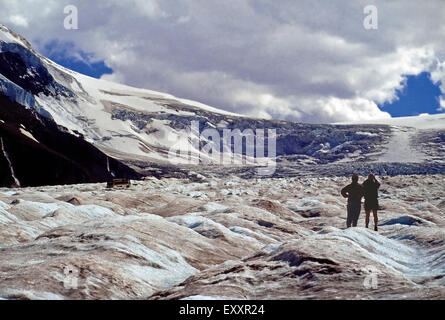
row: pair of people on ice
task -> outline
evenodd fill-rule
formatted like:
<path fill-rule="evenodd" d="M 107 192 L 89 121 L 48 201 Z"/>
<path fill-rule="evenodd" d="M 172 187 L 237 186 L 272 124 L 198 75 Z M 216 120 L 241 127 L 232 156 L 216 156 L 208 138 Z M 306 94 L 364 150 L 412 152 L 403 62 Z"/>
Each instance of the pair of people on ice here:
<path fill-rule="evenodd" d="M 374 230 L 377 231 L 378 219 L 377 213 L 378 207 L 378 191 L 380 184 L 375 177 L 374 174 L 369 174 L 368 178 L 361 184 L 358 183 L 359 177 L 356 173 L 352 177 L 352 183 L 344 187 L 341 191 L 342 196 L 348 199 L 347 210 L 347 219 L 346 223 L 348 228 L 352 226 L 355 227 L 358 221 L 361 209 L 361 200 L 363 196 L 366 199 L 364 204 L 366 216 L 365 223 L 368 229 L 371 210 L 373 212 L 374 220 Z"/>

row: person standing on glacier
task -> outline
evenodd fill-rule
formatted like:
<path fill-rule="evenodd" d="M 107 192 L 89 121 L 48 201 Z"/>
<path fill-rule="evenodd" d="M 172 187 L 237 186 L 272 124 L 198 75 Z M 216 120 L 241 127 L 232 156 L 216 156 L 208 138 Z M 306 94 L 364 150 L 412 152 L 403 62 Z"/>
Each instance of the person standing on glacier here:
<path fill-rule="evenodd" d="M 365 202 L 364 204 L 366 216 L 365 223 L 367 229 L 369 225 L 370 214 L 371 210 L 373 212 L 374 222 L 374 231 L 378 231 L 377 224 L 378 226 L 378 218 L 377 211 L 379 206 L 378 201 L 378 191 L 380 184 L 372 173 L 368 175 L 368 179 L 363 182 L 364 194 Z"/>
<path fill-rule="evenodd" d="M 359 217 L 361 209 L 361 200 L 364 195 L 364 189 L 362 185 L 358 183 L 359 177 L 357 174 L 352 174 L 352 183 L 344 187 L 341 191 L 342 196 L 348 199 L 347 208 L 347 219 L 346 223 L 348 228 L 352 226 L 356 228 Z"/>

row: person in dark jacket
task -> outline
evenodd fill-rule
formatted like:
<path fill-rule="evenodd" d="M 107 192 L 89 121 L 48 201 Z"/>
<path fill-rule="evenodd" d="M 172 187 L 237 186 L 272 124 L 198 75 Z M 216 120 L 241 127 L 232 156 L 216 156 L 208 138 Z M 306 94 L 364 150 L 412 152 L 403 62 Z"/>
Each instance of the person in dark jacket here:
<path fill-rule="evenodd" d="M 341 191 L 342 196 L 348 199 L 347 210 L 347 219 L 346 223 L 348 228 L 352 226 L 356 228 L 359 217 L 361 209 L 361 200 L 364 195 L 364 190 L 362 185 L 358 183 L 359 177 L 357 174 L 352 174 L 352 183 L 344 187 Z"/>
<path fill-rule="evenodd" d="M 377 231 L 378 219 L 377 211 L 379 206 L 378 201 L 378 191 L 380 184 L 372 173 L 368 175 L 368 179 L 364 181 L 363 185 L 364 189 L 365 204 L 364 204 L 366 216 L 365 220 L 366 228 L 368 228 L 369 224 L 370 212 L 373 211 L 374 221 L 374 230 Z"/>

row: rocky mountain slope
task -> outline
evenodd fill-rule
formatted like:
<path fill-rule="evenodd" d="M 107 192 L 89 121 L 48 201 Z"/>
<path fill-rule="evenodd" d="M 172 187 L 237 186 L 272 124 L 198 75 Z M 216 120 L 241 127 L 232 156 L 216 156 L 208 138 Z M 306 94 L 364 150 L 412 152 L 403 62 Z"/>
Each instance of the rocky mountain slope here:
<path fill-rule="evenodd" d="M 6 97 L 0 95 L 0 140 L 1 144 L 0 163 L 1 172 L 0 179 L 0 185 L 7 186 L 30 186 L 79 183 L 86 182 L 100 182 L 108 180 L 115 176 L 137 179 L 140 175 L 125 165 L 114 159 L 109 157 L 83 139 L 68 133 L 50 119 L 41 116 L 32 109 L 27 109 L 11 101 Z"/>
<path fill-rule="evenodd" d="M 246 133 L 246 137 L 254 135 L 260 130 L 265 130 L 264 142 L 257 136 L 251 141 L 260 141 L 264 148 L 264 155 L 280 165 L 278 171 L 300 167 L 304 170 L 313 165 L 337 165 L 335 172 L 339 172 L 344 167 L 343 163 L 359 162 L 378 169 L 375 165 L 382 162 L 395 163 L 409 163 L 411 169 L 407 171 L 399 170 L 398 174 L 419 173 L 412 164 L 427 163 L 436 165 L 430 172 L 443 172 L 445 145 L 443 138 L 445 131 L 445 122 L 442 115 L 394 119 L 381 123 L 339 124 L 307 124 L 249 118 L 220 110 L 195 102 L 177 98 L 168 94 L 130 87 L 88 77 L 62 67 L 37 53 L 26 40 L 4 26 L 0 26 L 0 93 L 29 110 L 33 110 L 41 117 L 51 119 L 68 133 L 92 144 L 110 157 L 118 159 L 147 174 L 152 173 L 155 166 L 161 166 L 164 173 L 180 172 L 180 167 L 192 164 L 219 166 L 223 163 L 217 159 L 230 154 L 231 162 L 223 166 L 237 171 L 242 163 L 258 165 L 259 161 L 246 157 L 247 149 L 246 144 L 247 138 L 242 140 L 242 147 L 239 151 L 234 145 L 235 140 L 224 140 L 224 131 Z M 207 129 L 216 130 L 218 137 L 209 137 Z M 256 146 L 253 155 L 258 159 L 263 157 Z M 276 131 L 275 141 L 268 133 L 268 129 Z M 241 169 L 247 174 L 252 169 L 248 166 Z M 208 151 L 209 146 L 214 146 L 211 156 Z M 198 123 L 197 129 L 193 130 L 193 123 Z M 215 139 L 220 141 L 215 148 Z"/>

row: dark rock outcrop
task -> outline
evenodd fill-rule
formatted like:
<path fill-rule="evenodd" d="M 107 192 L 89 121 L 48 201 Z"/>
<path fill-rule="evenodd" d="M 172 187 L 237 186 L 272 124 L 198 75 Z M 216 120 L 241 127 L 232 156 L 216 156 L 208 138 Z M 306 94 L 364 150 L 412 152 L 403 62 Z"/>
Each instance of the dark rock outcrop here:
<path fill-rule="evenodd" d="M 4 147 L 9 157 L 16 177 L 22 186 L 30 186 L 98 182 L 103 182 L 112 178 L 112 174 L 107 171 L 107 156 L 91 144 L 84 140 L 71 134 L 52 120 L 41 116 L 35 112 L 9 100 L 9 98 L 0 95 L 0 135 L 3 141 Z M 141 176 L 132 169 L 113 158 L 109 158 L 110 170 L 117 176 L 133 179 L 137 179 Z M 10 165 L 4 155 L 0 153 L 0 186 L 8 187 L 14 185 L 14 180 L 11 173 Z M 30 135 L 25 134 L 27 131 Z"/>

